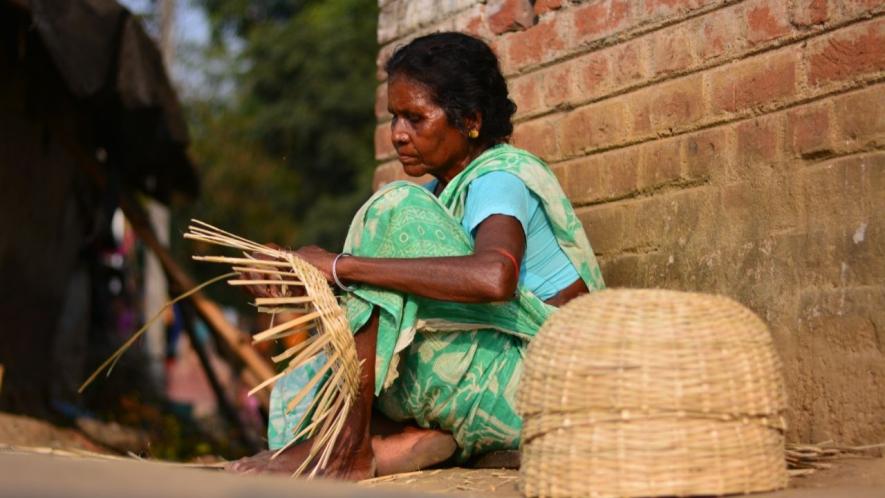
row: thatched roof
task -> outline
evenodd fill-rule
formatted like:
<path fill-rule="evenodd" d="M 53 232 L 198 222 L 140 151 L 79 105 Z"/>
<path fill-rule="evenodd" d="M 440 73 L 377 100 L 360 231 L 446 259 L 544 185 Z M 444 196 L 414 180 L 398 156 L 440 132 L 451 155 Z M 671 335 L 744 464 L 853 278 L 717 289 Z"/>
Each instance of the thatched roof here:
<path fill-rule="evenodd" d="M 188 133 L 179 102 L 169 80 L 158 48 L 146 33 L 138 19 L 114 0 L 0 0 L 0 4 L 25 13 L 20 19 L 34 30 L 70 94 L 96 117 L 95 145 L 106 149 L 110 164 L 116 169 L 123 181 L 162 201 L 166 201 L 174 191 L 192 197 L 198 193 L 198 181 L 194 166 L 187 156 Z"/>

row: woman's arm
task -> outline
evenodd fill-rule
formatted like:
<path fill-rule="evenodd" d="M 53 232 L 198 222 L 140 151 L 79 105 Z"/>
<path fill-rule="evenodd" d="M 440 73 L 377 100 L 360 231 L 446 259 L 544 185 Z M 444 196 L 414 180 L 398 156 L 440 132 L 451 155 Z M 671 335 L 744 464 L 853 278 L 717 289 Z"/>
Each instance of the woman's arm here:
<path fill-rule="evenodd" d="M 504 215 L 491 215 L 476 228 L 474 254 L 468 256 L 401 259 L 350 257 L 339 258 L 336 268 L 338 278 L 347 283 L 363 283 L 435 299 L 458 302 L 473 303 L 504 301 L 512 298 L 518 284 L 518 273 L 511 259 L 499 251 L 504 251 L 513 256 L 518 264 L 522 262 L 525 246 L 525 235 L 521 224 L 516 218 Z M 324 272 L 331 282 L 331 267 L 335 254 L 314 246 L 300 249 L 297 254 Z"/>

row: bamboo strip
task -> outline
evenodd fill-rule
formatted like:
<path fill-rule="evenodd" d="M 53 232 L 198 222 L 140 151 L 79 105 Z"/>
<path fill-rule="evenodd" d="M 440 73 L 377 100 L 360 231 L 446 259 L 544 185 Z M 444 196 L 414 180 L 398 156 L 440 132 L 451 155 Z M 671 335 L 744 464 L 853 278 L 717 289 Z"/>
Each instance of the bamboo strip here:
<path fill-rule="evenodd" d="M 310 393 L 314 386 L 322 380 L 325 373 L 331 369 L 334 364 L 334 359 L 330 358 L 316 373 L 313 377 L 287 404 L 287 410 L 291 411 L 293 407 L 297 405 L 306 395 Z"/>
<path fill-rule="evenodd" d="M 298 275 L 290 271 L 283 271 L 271 269 L 254 268 L 238 266 L 231 267 L 235 271 L 242 273 L 249 273 L 247 272 L 284 276 L 292 278 L 298 278 Z"/>
<path fill-rule="evenodd" d="M 270 314 L 274 315 L 284 313 L 288 313 L 303 314 L 308 313 L 312 311 L 312 306 L 307 305 L 305 306 L 286 306 L 264 307 L 262 306 L 256 307 L 256 311 L 260 313 Z"/>
<path fill-rule="evenodd" d="M 150 326 L 163 316 L 166 309 L 178 302 L 198 292 L 204 288 L 214 283 L 236 275 L 236 273 L 228 273 L 209 280 L 182 294 L 167 303 L 155 314 L 106 360 L 82 383 L 77 392 L 82 393 L 97 377 L 104 369 L 112 367 L 133 344 L 147 331 Z"/>
<path fill-rule="evenodd" d="M 278 380 L 292 371 L 295 368 L 288 368 L 270 378 L 263 381 L 259 384 L 251 389 L 248 393 L 249 397 L 250 396 Z"/>
<path fill-rule="evenodd" d="M 228 264 L 243 277 L 232 281 L 230 285 L 273 285 L 278 286 L 303 285 L 306 295 L 280 298 L 257 298 L 254 303 L 260 312 L 274 312 L 310 309 L 314 310 L 287 322 L 273 326 L 253 336 L 254 341 L 272 340 L 310 330 L 312 335 L 306 341 L 274 357 L 275 361 L 288 361 L 286 370 L 255 389 L 265 387 L 287 373 L 304 366 L 324 351 L 325 360 L 308 382 L 287 404 L 287 409 L 295 408 L 312 390 L 318 389 L 301 420 L 296 425 L 300 431 L 278 454 L 307 435 L 312 441 L 307 457 L 293 475 L 297 475 L 313 464 L 312 476 L 327 465 L 358 394 L 361 363 L 357 357 L 352 335 L 345 315 L 323 274 L 293 253 L 260 245 L 194 219 L 186 238 L 243 250 L 246 257 L 207 256 L 195 256 L 194 260 Z M 252 258 L 249 254 L 261 254 L 273 260 Z M 269 277 L 251 277 L 252 273 Z"/>
<path fill-rule="evenodd" d="M 324 384 L 322 388 L 317 392 L 315 398 L 308 406 L 308 411 L 313 410 L 317 414 L 317 418 L 323 418 L 327 412 L 328 414 L 329 406 L 336 397 L 339 385 L 342 379 L 343 370 L 335 371 Z M 286 407 L 286 413 L 290 413 L 298 404 L 290 401 Z"/>
<path fill-rule="evenodd" d="M 308 466 L 315 458 L 325 443 L 331 435 L 331 430 L 333 427 L 333 417 L 324 417 L 322 426 L 317 434 L 306 459 L 293 474 L 293 476 L 301 475 Z M 343 397 L 337 397 L 334 406 L 339 408 L 343 403 Z M 315 465 L 309 477 L 314 477 L 315 473 L 320 467 Z"/>
<path fill-rule="evenodd" d="M 294 296 L 292 297 L 283 297 L 261 298 L 256 298 L 254 303 L 258 306 L 262 306 L 271 305 L 269 306 L 284 304 L 293 304 L 310 303 L 314 302 L 314 298 L 309 296 Z"/>
<path fill-rule="evenodd" d="M 212 231 L 219 233 L 233 239 L 257 245 L 259 245 L 245 238 L 229 232 L 223 230 L 201 220 L 196 219 L 192 219 L 191 222 L 193 224 L 197 224 L 207 228 Z M 269 249 L 265 246 L 261 246 L 262 248 Z"/>
<path fill-rule="evenodd" d="M 297 344 L 285 350 L 284 352 L 272 357 L 272 361 L 279 363 L 286 360 L 302 351 L 304 349 L 312 344 L 317 340 L 316 336 L 312 336 Z M 298 331 L 308 330 L 306 328 Z"/>
<path fill-rule="evenodd" d="M 292 286 L 303 286 L 304 284 L 298 281 L 284 280 L 228 280 L 228 285 L 236 286 L 255 285 L 269 285 Z"/>
<path fill-rule="evenodd" d="M 315 319 L 323 314 L 318 311 L 316 311 L 289 321 L 266 330 L 260 333 L 253 335 L 253 342 L 259 342 L 263 340 L 267 340 L 273 337 L 278 333 Z"/>
<path fill-rule="evenodd" d="M 253 264 L 259 266 L 282 267 L 290 267 L 289 263 L 284 261 L 262 260 L 258 259 L 242 258 L 222 256 L 198 256 L 196 255 L 191 258 L 196 261 L 217 263 L 236 264 Z"/>

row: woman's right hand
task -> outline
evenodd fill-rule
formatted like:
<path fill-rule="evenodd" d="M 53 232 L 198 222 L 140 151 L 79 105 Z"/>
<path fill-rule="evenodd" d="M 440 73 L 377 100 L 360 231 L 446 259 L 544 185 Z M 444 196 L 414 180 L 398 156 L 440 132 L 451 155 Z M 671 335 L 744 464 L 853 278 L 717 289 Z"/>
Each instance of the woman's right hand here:
<path fill-rule="evenodd" d="M 270 284 L 264 284 L 260 285 L 248 285 L 243 287 L 253 296 L 257 298 L 288 297 L 297 295 L 303 291 L 302 287 L 285 286 Z M 279 275 L 277 275 L 253 272 L 244 272 L 241 277 L 245 280 L 283 280 Z M 276 259 L 270 256 L 260 253 L 254 252 L 250 255 L 254 258 L 267 261 L 276 261 Z M 265 245 L 277 250 L 284 251 L 285 249 L 274 243 L 266 243 Z"/>

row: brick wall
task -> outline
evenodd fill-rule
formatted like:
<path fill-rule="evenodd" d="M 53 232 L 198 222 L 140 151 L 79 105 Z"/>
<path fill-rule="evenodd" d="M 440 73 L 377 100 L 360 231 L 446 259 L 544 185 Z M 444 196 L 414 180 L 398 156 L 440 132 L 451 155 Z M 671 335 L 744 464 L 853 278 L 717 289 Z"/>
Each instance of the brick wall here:
<path fill-rule="evenodd" d="M 593 1 L 529 0 L 380 0 L 379 67 L 393 49 L 417 35 L 442 30 L 462 30 L 482 37 L 496 49 L 518 108 L 513 142 L 545 158 L 554 169 L 584 223 L 610 286 L 659 287 L 726 294 L 743 302 L 768 321 L 784 362 L 790 397 L 790 439 L 806 441 L 877 442 L 885 439 L 885 15 L 885 0 L 597 0 Z M 385 76 L 379 68 L 376 186 L 401 176 L 389 139 Z"/>

